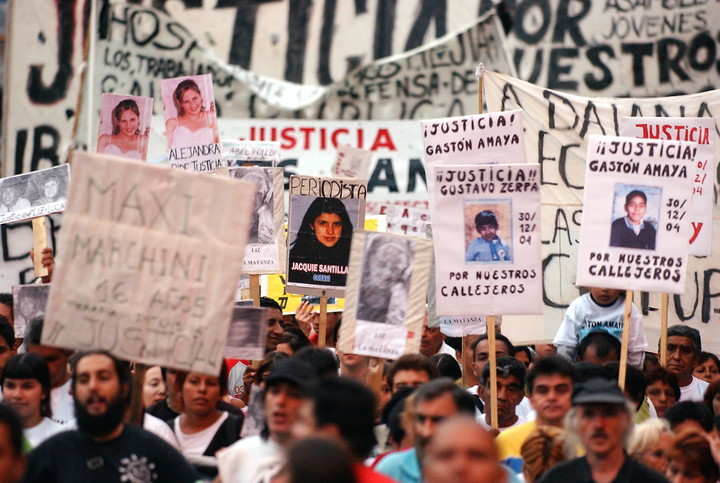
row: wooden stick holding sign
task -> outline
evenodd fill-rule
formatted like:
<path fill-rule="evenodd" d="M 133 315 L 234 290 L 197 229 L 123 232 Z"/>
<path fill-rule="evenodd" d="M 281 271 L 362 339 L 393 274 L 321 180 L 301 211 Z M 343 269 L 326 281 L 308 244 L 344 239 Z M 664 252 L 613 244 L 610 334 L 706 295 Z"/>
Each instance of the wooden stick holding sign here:
<path fill-rule="evenodd" d="M 620 360 L 618 380 L 618 385 L 622 391 L 624 390 L 626 377 L 628 356 L 628 350 L 631 319 L 633 293 L 631 290 L 627 290 L 625 297 L 624 315 L 621 345 Z"/>
<path fill-rule="evenodd" d="M 327 297 L 323 295 L 320 298 L 319 325 L 318 342 L 318 347 L 323 349 L 326 345 L 327 321 Z"/>
<path fill-rule="evenodd" d="M 47 267 L 44 266 L 42 262 L 42 250 L 47 247 L 47 242 L 46 217 L 43 216 L 32 219 L 34 256 L 33 261 L 35 276 L 38 278 L 47 277 L 49 274 Z"/>
<path fill-rule="evenodd" d="M 489 314 L 486 319 L 486 329 L 488 336 L 489 371 L 490 377 L 490 396 L 489 400 L 486 399 L 486 407 L 489 406 L 490 410 L 490 417 L 491 427 L 494 429 L 498 429 L 497 397 L 497 369 L 496 350 L 495 317 Z"/>
<path fill-rule="evenodd" d="M 147 369 L 147 365 L 136 362 L 134 365 L 131 402 L 126 414 L 126 420 L 131 423 L 141 427 L 143 426 L 144 410 L 142 397 L 145 373 Z"/>
<path fill-rule="evenodd" d="M 668 320 L 669 298 L 669 294 L 663 293 L 661 297 L 661 317 L 660 338 L 659 357 L 661 367 L 667 367 L 667 338 Z"/>
<path fill-rule="evenodd" d="M 253 301 L 253 306 L 260 307 L 260 298 L 261 294 L 260 281 L 260 275 L 256 274 L 249 274 L 250 292 L 250 296 Z"/>

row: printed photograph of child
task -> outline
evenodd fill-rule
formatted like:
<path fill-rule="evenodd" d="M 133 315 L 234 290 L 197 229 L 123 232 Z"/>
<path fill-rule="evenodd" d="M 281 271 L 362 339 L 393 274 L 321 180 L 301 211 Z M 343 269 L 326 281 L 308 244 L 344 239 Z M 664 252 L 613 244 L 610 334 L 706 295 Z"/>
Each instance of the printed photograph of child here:
<path fill-rule="evenodd" d="M 635 248 L 639 249 L 656 250 L 656 223 L 658 218 L 659 198 L 656 203 L 654 199 L 659 197 L 659 187 L 641 187 L 618 184 L 615 188 L 615 196 L 613 216 L 609 245 L 614 247 Z M 617 209 L 622 205 L 622 213 Z"/>
<path fill-rule="evenodd" d="M 511 240 L 510 213 L 510 203 L 502 203 L 479 205 L 466 203 L 465 207 L 466 229 L 466 239 L 465 262 L 499 262 L 512 261 L 511 249 L 509 243 L 504 240 Z M 472 215 L 472 225 L 468 227 L 468 214 Z M 504 222 L 502 229 L 500 219 Z"/>

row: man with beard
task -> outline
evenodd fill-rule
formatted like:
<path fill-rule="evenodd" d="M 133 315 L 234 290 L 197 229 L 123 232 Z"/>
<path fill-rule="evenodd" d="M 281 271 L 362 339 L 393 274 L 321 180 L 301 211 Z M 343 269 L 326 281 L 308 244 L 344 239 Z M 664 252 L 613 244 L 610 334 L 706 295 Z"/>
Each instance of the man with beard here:
<path fill-rule="evenodd" d="M 105 352 L 97 351 L 83 354 L 77 358 L 73 367 L 72 386 L 76 420 L 78 429 L 59 433 L 42 443 L 29 456 L 26 482 L 126 481 L 141 482 L 160 481 L 175 482 L 194 482 L 200 479 L 188 462 L 175 450 L 160 438 L 140 428 L 123 422 L 124 413 L 130 402 L 131 377 L 127 365 Z"/>
<path fill-rule="evenodd" d="M 414 413 L 413 428 L 415 435 L 415 444 L 413 448 L 388 455 L 377 465 L 376 470 L 389 476 L 402 483 L 413 483 L 422 481 L 421 466 L 425 448 L 433 436 L 438 425 L 445 419 L 458 414 L 466 414 L 471 416 L 475 415 L 475 406 L 471 396 L 451 380 L 446 378 L 441 378 L 429 382 L 419 387 L 414 393 Z"/>

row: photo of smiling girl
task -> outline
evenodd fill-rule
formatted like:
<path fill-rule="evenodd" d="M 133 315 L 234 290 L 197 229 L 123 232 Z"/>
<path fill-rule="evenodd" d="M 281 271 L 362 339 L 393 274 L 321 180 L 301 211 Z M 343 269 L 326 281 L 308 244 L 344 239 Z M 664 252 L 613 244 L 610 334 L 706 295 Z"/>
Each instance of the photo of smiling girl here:
<path fill-rule="evenodd" d="M 101 116 L 97 144 L 97 152 L 142 161 L 146 160 L 147 154 L 149 133 L 152 110 L 152 98 L 110 94 L 103 94 L 102 99 Z"/>
<path fill-rule="evenodd" d="M 161 85 L 164 104 L 164 109 L 167 144 L 170 149 L 218 143 L 218 130 L 212 86 L 212 81 L 210 75 L 195 76 L 162 80 Z"/>

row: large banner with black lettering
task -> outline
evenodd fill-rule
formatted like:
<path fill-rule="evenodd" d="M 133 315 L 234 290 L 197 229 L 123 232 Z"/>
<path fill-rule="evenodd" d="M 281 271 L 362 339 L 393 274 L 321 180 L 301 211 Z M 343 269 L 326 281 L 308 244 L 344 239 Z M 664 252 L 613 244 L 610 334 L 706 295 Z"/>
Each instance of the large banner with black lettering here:
<path fill-rule="evenodd" d="M 327 178 L 307 176 L 290 176 L 290 192 L 288 234 L 287 290 L 293 293 L 313 295 L 343 297 L 346 286 L 351 243 L 354 230 L 360 229 L 364 226 L 365 204 L 367 186 L 365 181 L 348 178 Z"/>
<path fill-rule="evenodd" d="M 641 118 L 623 117 L 621 120 L 620 135 L 643 138 L 676 140 L 696 143 L 696 153 L 692 160 L 694 173 L 693 177 L 692 204 L 690 215 L 691 232 L 688 239 L 690 255 L 707 256 L 712 255 L 712 235 L 713 201 L 714 194 L 713 185 L 713 174 L 716 162 L 715 155 L 716 132 L 714 120 L 707 118 L 687 118 L 645 117 Z"/>
<path fill-rule="evenodd" d="M 514 78 L 493 72 L 486 72 L 484 85 L 486 90 L 485 96 L 491 110 L 522 109 L 526 128 L 526 145 L 529 162 L 540 162 L 542 167 L 543 219 L 553 221 L 544 225 L 542 230 L 544 281 L 544 340 L 552 340 L 568 305 L 579 293 L 575 285 L 577 252 L 583 215 L 582 199 L 586 164 L 587 140 L 590 134 L 618 135 L 621 117 L 663 116 L 674 117 L 690 116 L 713 119 L 715 133 L 720 132 L 717 122 L 720 111 L 720 91 L 710 91 L 692 95 L 657 98 L 587 98 L 545 89 Z M 706 258 L 690 257 L 684 295 L 676 294 L 671 300 L 669 323 L 684 323 L 699 329 L 703 334 L 703 342 L 711 350 L 720 352 L 720 331 L 716 330 L 720 319 L 720 255 L 715 254 Z M 658 340 L 659 335 L 661 294 L 651 293 L 640 298 L 648 341 Z M 715 198 L 713 208 L 713 231 L 720 230 L 720 206 Z M 718 192 L 718 173 L 713 165 L 714 190 Z M 716 142 L 714 161 L 718 160 L 718 147 Z"/>
<path fill-rule="evenodd" d="M 430 240 L 391 234 L 360 231 L 353 235 L 345 308 L 341 330 L 339 347 L 343 352 L 393 359 L 407 353 L 417 353 L 419 349 L 431 266 L 432 244 Z"/>
<path fill-rule="evenodd" d="M 505 164 L 484 166 L 436 166 L 432 175 L 435 180 L 432 213 L 435 257 L 436 312 L 438 316 L 538 314 L 542 312 L 542 270 L 540 252 L 540 167 L 536 164 L 515 165 Z"/>
<path fill-rule="evenodd" d="M 692 196 L 692 184 L 695 172 L 693 161 L 698 149 L 694 143 L 668 140 L 652 140 L 593 135 L 589 137 L 580 248 L 578 253 L 577 286 L 597 287 L 672 293 L 683 293 L 685 289 Z"/>
<path fill-rule="evenodd" d="M 568 1 L 563 0 L 514 1 L 502 0 L 503 8 L 511 21 L 507 41 L 519 77 L 533 84 L 580 95 L 603 97 L 633 97 L 666 96 L 681 93 L 689 94 L 720 87 L 720 76 L 716 66 L 719 59 L 720 10 L 715 2 L 704 0 L 679 1 L 589 0 Z"/>
<path fill-rule="evenodd" d="M 99 155 L 76 153 L 73 157 L 73 179 L 60 244 L 64 248 L 59 254 L 48 305 L 42 340 L 47 345 L 81 350 L 98 349 L 108 350 L 119 357 L 144 363 L 213 374 L 219 369 L 227 337 L 237 284 L 242 270 L 242 256 L 248 231 L 255 187 L 251 183 L 190 173 Z"/>

